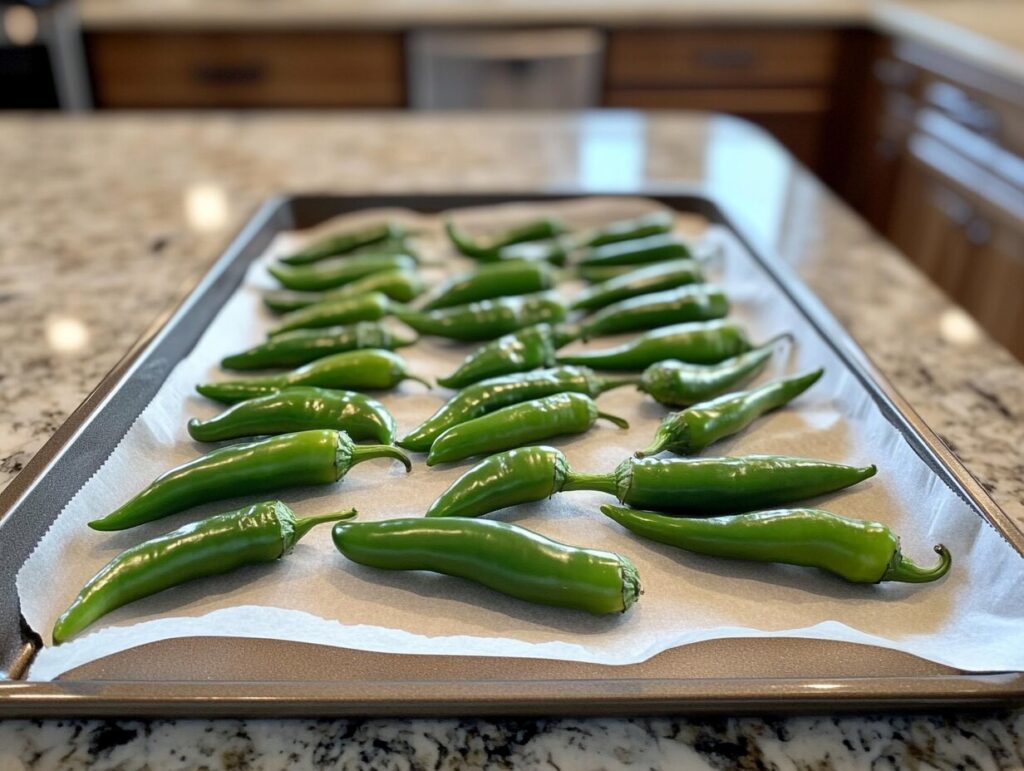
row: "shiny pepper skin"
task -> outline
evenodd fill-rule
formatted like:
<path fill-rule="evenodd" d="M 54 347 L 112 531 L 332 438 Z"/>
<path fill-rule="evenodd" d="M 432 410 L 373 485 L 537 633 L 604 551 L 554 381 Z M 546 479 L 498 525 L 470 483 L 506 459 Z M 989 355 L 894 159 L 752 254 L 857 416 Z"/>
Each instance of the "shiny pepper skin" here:
<path fill-rule="evenodd" d="M 273 336 L 266 342 L 242 352 L 224 358 L 221 362 L 221 367 L 229 370 L 246 370 L 293 367 L 308 363 L 332 354 L 364 349 L 393 349 L 413 345 L 419 336 L 398 325 L 374 322 L 359 322 L 354 324 L 312 329 L 300 329 Z"/>
<path fill-rule="evenodd" d="M 712 556 L 819 568 L 854 583 L 875 583 L 886 581 L 921 583 L 938 580 L 948 572 L 952 561 L 948 550 L 941 544 L 933 548 L 940 558 L 935 567 L 923 568 L 901 554 L 899 539 L 883 523 L 845 518 L 820 509 L 777 510 L 709 518 L 678 518 L 650 512 L 604 505 L 601 512 L 635 534 L 654 541 L 701 554 Z"/>
<path fill-rule="evenodd" d="M 579 323 L 579 333 L 584 340 L 597 336 L 651 329 L 686 322 L 707 321 L 725 317 L 729 310 L 729 302 L 720 287 L 708 284 L 694 284 L 664 291 L 637 296 L 611 304 Z"/>
<path fill-rule="evenodd" d="M 74 636 L 104 615 L 121 606 L 192 580 L 227 573 L 243 566 L 275 561 L 289 551 L 314 525 L 347 519 L 357 515 L 353 510 L 297 519 L 291 509 L 279 501 L 268 501 L 210 517 L 134 546 L 117 556 L 90 579 L 70 606 L 58 619 L 53 630 L 53 642 L 58 645 Z"/>
<path fill-rule="evenodd" d="M 446 231 L 451 242 L 461 254 L 486 262 L 491 262 L 501 259 L 500 254 L 502 248 L 525 242 L 542 240 L 557 237 L 565 231 L 564 225 L 559 220 L 552 218 L 541 218 L 511 229 L 488 240 L 476 239 L 469 236 L 451 221 L 446 222 Z"/>
<path fill-rule="evenodd" d="M 392 351 L 373 349 L 364 349 L 329 355 L 288 373 L 196 385 L 196 391 L 205 397 L 228 404 L 270 394 L 290 387 L 307 386 L 348 390 L 387 390 L 395 387 L 404 380 L 412 380 L 430 385 L 420 378 L 408 373 L 405 361 Z"/>
<path fill-rule="evenodd" d="M 665 406 L 686 407 L 713 398 L 753 377 L 764 368 L 774 352 L 775 343 L 768 344 L 714 364 L 694 364 L 672 359 L 664 360 L 651 365 L 644 370 L 638 389 L 650 395 L 657 401 Z"/>
<path fill-rule="evenodd" d="M 642 591 L 637 570 L 629 558 L 610 552 L 581 548 L 557 542 L 525 528 L 504 522 L 456 518 L 436 519 L 418 517 L 357 523 L 337 523 L 332 532 L 334 543 L 339 552 L 358 564 L 389 570 L 427 570 L 469 580 L 510 596 L 530 602 L 601 614 L 624 612 L 635 603 Z"/>
<path fill-rule="evenodd" d="M 213 442 L 246 437 L 274 435 L 317 429 L 333 429 L 343 431 L 355 441 L 371 440 L 379 444 L 394 444 L 397 429 L 394 418 L 379 401 L 355 392 L 308 387 L 294 387 L 237 403 L 224 412 L 205 421 L 192 418 L 187 427 L 192 438 L 198 441 Z"/>
<path fill-rule="evenodd" d="M 651 263 L 692 257 L 690 249 L 684 241 L 673 234 L 661 234 L 640 239 L 618 242 L 592 248 L 579 259 L 577 265 L 586 268 L 641 265 Z"/>
<path fill-rule="evenodd" d="M 414 258 L 408 255 L 381 254 L 377 255 L 368 254 L 328 259 L 312 265 L 293 266 L 277 264 L 270 265 L 268 270 L 285 288 L 303 291 L 321 291 L 336 288 L 377 272 L 396 270 L 413 271 L 417 264 Z"/>
<path fill-rule="evenodd" d="M 620 502 L 641 509 L 691 516 L 702 516 L 750 511 L 806 499 L 844 489 L 876 475 L 876 466 L 854 467 L 809 459 L 783 456 L 752 455 L 740 457 L 705 457 L 681 459 L 627 459 L 609 474 L 569 474 L 563 490 L 596 490 L 615 496 Z"/>
<path fill-rule="evenodd" d="M 656 263 L 638 268 L 620 275 L 592 285 L 579 292 L 573 299 L 570 307 L 575 310 L 595 311 L 612 304 L 634 297 L 704 282 L 703 272 L 696 261 L 688 259 L 682 259 Z"/>
<path fill-rule="evenodd" d="M 722 320 L 682 323 L 656 329 L 624 344 L 610 348 L 561 353 L 556 358 L 559 363 L 589 366 L 598 369 L 640 371 L 655 363 L 668 359 L 679 359 L 690 363 L 713 364 L 749 350 L 751 346 L 743 330 L 733 322 Z"/>
<path fill-rule="evenodd" d="M 662 421 L 650 446 L 634 454 L 640 458 L 667 451 L 680 455 L 694 454 L 714 442 L 743 430 L 761 415 L 784 405 L 804 392 L 822 376 L 824 370 L 818 369 L 803 375 L 773 380 L 753 390 L 724 395 L 713 400 L 697 404 L 681 412 L 671 414 Z"/>
<path fill-rule="evenodd" d="M 496 452 L 561 435 L 581 433 L 590 429 L 600 417 L 623 429 L 630 427 L 625 420 L 601 411 L 590 397 L 579 393 L 565 392 L 508 406 L 451 427 L 438 436 L 431 446 L 427 461 L 428 466 Z"/>
<path fill-rule="evenodd" d="M 518 448 L 490 456 L 473 467 L 460 477 L 433 502 L 426 513 L 426 517 L 477 517 L 499 509 L 524 503 L 545 500 L 561 490 L 570 471 L 568 461 L 559 450 L 545 445 Z"/>
<path fill-rule="evenodd" d="M 403 270 L 390 270 L 371 274 L 338 288 L 320 292 L 289 290 L 272 290 L 263 294 L 264 305 L 276 313 L 284 313 L 298 310 L 324 302 L 349 298 L 355 298 L 371 293 L 380 293 L 389 299 L 404 303 L 412 301 L 425 291 L 425 285 L 418 272 Z"/>
<path fill-rule="evenodd" d="M 602 378 L 585 368 L 564 366 L 488 379 L 467 387 L 454 396 L 421 425 L 399 440 L 398 444 L 406 449 L 423 452 L 429 450 L 434 440 L 450 427 L 493 411 L 505 406 L 562 392 L 583 393 L 593 398 L 608 390 L 638 382 L 633 378 Z"/>
<path fill-rule="evenodd" d="M 487 341 L 538 323 L 556 323 L 564 320 L 567 312 L 564 304 L 552 292 L 512 297 L 502 297 L 429 311 L 416 311 L 397 308 L 394 313 L 397 317 L 421 334 L 438 336 L 461 341 Z"/>
<path fill-rule="evenodd" d="M 547 323 L 540 323 L 503 336 L 484 345 L 468 356 L 464 361 L 451 375 L 436 379 L 439 385 L 449 388 L 463 388 L 485 379 L 555 365 L 556 349 L 574 337 Z"/>
<path fill-rule="evenodd" d="M 145 489 L 108 515 L 88 523 L 93 529 L 105 531 L 125 529 L 162 518 L 199 505 L 244 495 L 255 495 L 298 486 L 331 484 L 341 479 L 353 465 L 375 458 L 390 458 L 402 462 L 408 472 L 411 468 L 410 460 L 397 448 L 385 445 L 355 445 L 344 432 L 324 429 L 292 433 L 252 442 L 222 447 L 168 471 L 155 480 Z"/>
<path fill-rule="evenodd" d="M 406 229 L 396 223 L 383 223 L 340 233 L 322 238 L 291 254 L 281 258 L 281 262 L 291 265 L 303 265 L 320 261 L 326 258 L 351 253 L 363 248 L 383 244 L 390 241 L 401 241 L 407 234 Z"/>
<path fill-rule="evenodd" d="M 554 269 L 542 262 L 509 261 L 481 265 L 473 270 L 455 276 L 443 283 L 421 309 L 428 311 L 456 306 L 500 297 L 530 294 L 551 289 L 555 285 L 556 275 Z"/>
<path fill-rule="evenodd" d="M 283 315 L 278 324 L 269 331 L 271 337 L 299 329 L 316 329 L 366 321 L 376 321 L 390 314 L 395 305 L 381 292 L 373 292 L 357 297 L 342 297 L 317 303 Z"/>

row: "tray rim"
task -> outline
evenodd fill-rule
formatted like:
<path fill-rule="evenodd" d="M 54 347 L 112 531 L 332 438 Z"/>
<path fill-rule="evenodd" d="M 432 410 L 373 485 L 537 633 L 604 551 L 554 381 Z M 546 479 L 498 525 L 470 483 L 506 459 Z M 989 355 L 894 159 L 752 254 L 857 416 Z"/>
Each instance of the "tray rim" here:
<path fill-rule="evenodd" d="M 753 711 L 908 709 L 1024 703 L 1024 672 L 857 678 L 757 678 L 570 680 L 519 680 L 497 700 L 488 694 L 499 681 L 444 681 L 460 693 L 447 693 L 434 681 L 403 681 L 362 683 L 356 680 L 289 683 L 268 681 L 179 682 L 60 680 L 45 683 L 19 680 L 30 662 L 38 640 L 19 618 L 25 643 L 6 672 L 0 671 L 0 716 L 151 714 L 155 715 L 309 715 L 382 714 L 631 714 L 678 711 L 715 712 L 747 709 Z M 79 435 L 136 372 L 163 339 L 194 309 L 203 294 L 221 277 L 260 234 L 295 227 L 295 213 L 303 207 L 328 209 L 325 216 L 372 208 L 399 206 L 426 211 L 514 202 L 552 201 L 586 197 L 645 197 L 681 210 L 696 212 L 729 228 L 866 388 L 889 419 L 935 473 L 1023 556 L 1024 535 L 976 478 L 925 423 L 822 302 L 788 264 L 754 246 L 738 219 L 705 190 L 688 185 L 663 185 L 636 191 L 594 191 L 575 189 L 511 192 L 419 192 L 408 194 L 309 193 L 276 195 L 259 205 L 235 235 L 181 298 L 157 318 L 0 494 L 0 528 L 61 459 Z M 614 683 L 623 689 L 620 699 L 598 692 Z M 166 695 L 153 697 L 153 689 L 164 689 Z M 414 685 L 427 688 L 414 696 Z"/>

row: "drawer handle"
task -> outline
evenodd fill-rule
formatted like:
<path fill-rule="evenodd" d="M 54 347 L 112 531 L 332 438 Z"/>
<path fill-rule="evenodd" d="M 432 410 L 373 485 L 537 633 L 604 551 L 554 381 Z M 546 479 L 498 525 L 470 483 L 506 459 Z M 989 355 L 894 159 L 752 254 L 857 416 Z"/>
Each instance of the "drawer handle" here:
<path fill-rule="evenodd" d="M 699 52 L 697 59 L 700 66 L 706 69 L 729 70 L 740 70 L 749 69 L 755 64 L 756 58 L 753 52 L 747 49 L 724 49 Z"/>
<path fill-rule="evenodd" d="M 201 84 L 214 85 L 251 84 L 265 79 L 267 74 L 266 65 L 259 63 L 252 63 L 248 64 L 226 65 L 198 65 L 192 69 L 192 78 Z"/>
<path fill-rule="evenodd" d="M 962 90 L 948 83 L 932 83 L 926 91 L 926 100 L 944 112 L 951 118 L 962 125 L 983 135 L 992 136 L 999 132 L 999 118 L 993 110 L 977 102 Z"/>

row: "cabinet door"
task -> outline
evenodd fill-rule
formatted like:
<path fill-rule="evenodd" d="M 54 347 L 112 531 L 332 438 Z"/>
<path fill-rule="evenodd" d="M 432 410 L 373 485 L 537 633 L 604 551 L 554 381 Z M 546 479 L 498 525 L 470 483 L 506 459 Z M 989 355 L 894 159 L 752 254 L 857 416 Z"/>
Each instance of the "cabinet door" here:
<path fill-rule="evenodd" d="M 971 189 L 970 168 L 960 165 L 958 177 L 936 164 L 951 155 L 949 149 L 928 138 L 914 137 L 902 168 L 892 215 L 890 235 L 895 244 L 948 294 L 974 316 L 992 336 L 1024 361 L 1024 218 L 997 206 Z M 1024 212 L 1023 195 L 1020 201 Z"/>

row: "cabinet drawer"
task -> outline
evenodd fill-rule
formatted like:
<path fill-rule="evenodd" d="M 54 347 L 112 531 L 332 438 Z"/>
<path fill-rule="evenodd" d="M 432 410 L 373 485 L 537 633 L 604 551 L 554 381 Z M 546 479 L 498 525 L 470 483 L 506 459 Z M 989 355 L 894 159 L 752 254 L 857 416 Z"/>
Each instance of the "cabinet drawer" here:
<path fill-rule="evenodd" d="M 609 36 L 607 80 L 610 87 L 655 86 L 804 85 L 829 83 L 834 76 L 839 48 L 839 38 L 835 32 L 823 30 L 736 31 L 728 30 L 644 30 L 613 31 Z"/>
<path fill-rule="evenodd" d="M 405 105 L 401 35 L 380 33 L 134 33 L 98 33 L 87 36 L 87 48 L 93 74 L 97 105 L 104 107 L 147 108 L 216 107 L 399 107 Z"/>

